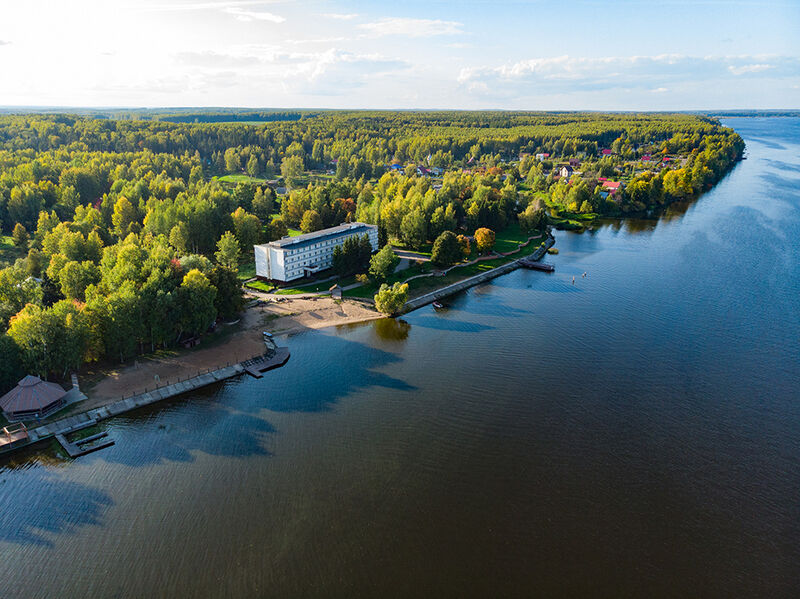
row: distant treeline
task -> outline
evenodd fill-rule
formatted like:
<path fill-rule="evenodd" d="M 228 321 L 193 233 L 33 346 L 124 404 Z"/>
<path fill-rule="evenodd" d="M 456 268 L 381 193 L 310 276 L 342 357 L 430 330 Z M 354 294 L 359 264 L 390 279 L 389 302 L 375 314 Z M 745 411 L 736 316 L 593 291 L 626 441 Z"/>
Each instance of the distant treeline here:
<path fill-rule="evenodd" d="M 142 118 L 147 119 L 158 120 L 179 123 L 213 123 L 236 122 L 261 122 L 284 121 L 297 121 L 304 117 L 304 114 L 299 112 L 266 112 L 234 113 L 199 112 L 187 114 L 142 115 Z M 312 112 L 311 114 L 307 116 L 313 116 Z"/>

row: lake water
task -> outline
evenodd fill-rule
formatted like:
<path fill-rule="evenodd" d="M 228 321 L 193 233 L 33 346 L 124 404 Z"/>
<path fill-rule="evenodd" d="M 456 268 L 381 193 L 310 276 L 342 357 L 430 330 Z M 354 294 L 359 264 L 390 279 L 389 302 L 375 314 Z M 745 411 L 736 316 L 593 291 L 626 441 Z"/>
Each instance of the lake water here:
<path fill-rule="evenodd" d="M 288 365 L 257 380 L 244 377 L 144 412 L 105 422 L 116 446 L 69 462 L 48 449 L 0 462 L 0 597 L 11 597 L 581 596 L 604 597 L 800 597 L 800 119 L 729 119 L 747 142 L 748 159 L 698 202 L 657 220 L 613 223 L 583 234 L 557 232 L 556 274 L 520 270 L 455 297 L 445 312 L 424 308 L 403 318 L 298 335 L 285 340 L 293 353 Z"/>

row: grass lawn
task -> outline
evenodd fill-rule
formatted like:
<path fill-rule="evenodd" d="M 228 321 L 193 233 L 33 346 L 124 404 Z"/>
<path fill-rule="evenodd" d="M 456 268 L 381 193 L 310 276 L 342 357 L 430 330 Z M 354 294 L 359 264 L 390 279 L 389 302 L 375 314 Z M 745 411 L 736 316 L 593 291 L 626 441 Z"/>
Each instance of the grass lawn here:
<path fill-rule="evenodd" d="M 255 266 L 255 261 L 251 262 L 247 262 L 239 265 L 238 274 L 238 280 L 243 281 L 255 277 L 256 273 Z"/>
<path fill-rule="evenodd" d="M 235 184 L 242 183 L 261 184 L 265 184 L 267 180 L 263 178 L 252 177 L 248 175 L 244 174 L 229 174 L 217 178 L 222 182 Z"/>
<path fill-rule="evenodd" d="M 299 230 L 291 228 L 288 228 L 288 236 L 291 237 L 295 237 L 303 234 L 300 230 Z"/>
<path fill-rule="evenodd" d="M 247 287 L 256 290 L 264 292 L 269 292 L 275 289 L 276 286 L 265 282 L 256 280 L 257 281 L 252 281 L 246 284 Z"/>

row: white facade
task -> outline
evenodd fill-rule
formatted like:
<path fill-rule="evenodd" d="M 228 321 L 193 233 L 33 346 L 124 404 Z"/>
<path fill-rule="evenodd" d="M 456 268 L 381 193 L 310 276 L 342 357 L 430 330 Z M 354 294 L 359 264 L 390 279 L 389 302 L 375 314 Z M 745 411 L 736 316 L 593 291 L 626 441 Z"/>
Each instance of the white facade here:
<path fill-rule="evenodd" d="M 265 244 L 254 246 L 256 273 L 257 277 L 284 282 L 292 281 L 331 267 L 334 248 L 343 244 L 345 240 L 351 237 L 361 237 L 367 235 L 374 252 L 378 249 L 378 227 L 374 225 L 356 222 L 343 224 L 338 226 L 294 237 L 288 237 Z"/>

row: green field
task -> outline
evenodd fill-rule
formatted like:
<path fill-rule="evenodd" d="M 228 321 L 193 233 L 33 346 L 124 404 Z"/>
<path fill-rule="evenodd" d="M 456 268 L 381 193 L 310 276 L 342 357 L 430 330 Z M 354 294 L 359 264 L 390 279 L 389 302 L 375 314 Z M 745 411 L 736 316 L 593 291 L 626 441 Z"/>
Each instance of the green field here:
<path fill-rule="evenodd" d="M 238 184 L 239 183 L 246 183 L 262 185 L 267 183 L 267 180 L 263 178 L 252 177 L 248 175 L 244 174 L 229 174 L 216 178 L 222 182 Z"/>

